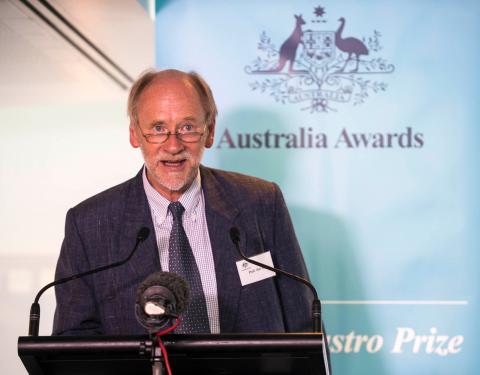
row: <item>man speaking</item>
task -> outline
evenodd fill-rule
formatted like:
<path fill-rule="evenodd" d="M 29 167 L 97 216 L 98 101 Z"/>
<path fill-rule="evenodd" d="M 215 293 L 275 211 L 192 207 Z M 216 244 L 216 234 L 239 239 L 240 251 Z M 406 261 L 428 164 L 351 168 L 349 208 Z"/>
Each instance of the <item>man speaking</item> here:
<path fill-rule="evenodd" d="M 125 259 L 133 248 L 139 228 L 148 227 L 152 234 L 139 247 L 132 258 L 122 266 L 79 279 L 56 287 L 57 304 L 53 330 L 54 335 L 88 335 L 95 334 L 122 335 L 147 333 L 135 318 L 135 295 L 138 285 L 150 274 L 161 270 L 181 274 L 190 284 L 192 302 L 181 317 L 182 324 L 175 331 L 180 333 L 287 332 L 311 331 L 310 304 L 312 296 L 305 286 L 280 275 L 265 274 L 256 268 L 244 273 L 245 262 L 241 262 L 229 235 L 230 228 L 238 227 L 242 247 L 248 257 L 257 256 L 263 262 L 271 260 L 274 266 L 302 277 L 307 277 L 305 265 L 281 191 L 276 184 L 248 176 L 209 168 L 200 164 L 204 150 L 213 146 L 217 111 L 211 89 L 198 74 L 171 70 L 146 72 L 133 84 L 128 102 L 130 144 L 141 150 L 145 164 L 135 177 L 88 199 L 68 211 L 65 226 L 65 235 L 56 271 L 57 279 Z"/>

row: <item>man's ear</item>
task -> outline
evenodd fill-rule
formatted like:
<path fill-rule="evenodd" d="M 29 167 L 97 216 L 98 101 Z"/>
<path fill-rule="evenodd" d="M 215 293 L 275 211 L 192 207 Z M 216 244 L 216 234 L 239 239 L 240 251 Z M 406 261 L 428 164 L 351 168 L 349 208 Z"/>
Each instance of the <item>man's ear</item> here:
<path fill-rule="evenodd" d="M 130 143 L 132 146 L 132 147 L 136 148 L 140 147 L 140 142 L 138 138 L 138 132 L 136 131 L 136 127 L 134 123 L 131 122 L 129 127 L 129 131 Z"/>
<path fill-rule="evenodd" d="M 208 134 L 205 142 L 205 146 L 206 148 L 210 148 L 212 147 L 214 142 L 215 124 L 215 119 L 212 124 L 208 126 Z"/>

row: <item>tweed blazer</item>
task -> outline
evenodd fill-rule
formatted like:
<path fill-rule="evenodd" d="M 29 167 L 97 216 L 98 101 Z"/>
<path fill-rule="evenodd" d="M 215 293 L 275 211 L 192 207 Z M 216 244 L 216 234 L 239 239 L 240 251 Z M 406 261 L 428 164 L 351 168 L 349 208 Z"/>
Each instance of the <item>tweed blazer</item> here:
<path fill-rule="evenodd" d="M 244 286 L 241 285 L 236 263 L 240 259 L 229 236 L 229 229 L 234 226 L 239 228 L 241 235 L 241 245 L 248 257 L 270 250 L 275 266 L 303 277 L 308 277 L 305 265 L 281 191 L 276 184 L 256 178 L 200 166 L 208 229 L 214 259 L 218 293 L 220 328 L 222 333 L 247 332 L 297 332 L 310 330 L 310 303 L 312 296 L 306 287 L 280 275 Z M 138 230 L 142 227 L 148 227 L 152 233 L 140 246 L 130 261 L 122 266 L 79 279 L 56 287 L 57 304 L 54 321 L 53 334 L 80 335 L 103 334 L 114 335 L 145 334 L 146 330 L 136 320 L 134 311 L 136 290 L 139 283 L 152 273 L 161 270 L 151 214 L 143 186 L 141 170 L 134 178 L 90 198 L 68 211 L 66 219 L 65 235 L 56 269 L 56 279 L 125 259 L 134 246 Z"/>

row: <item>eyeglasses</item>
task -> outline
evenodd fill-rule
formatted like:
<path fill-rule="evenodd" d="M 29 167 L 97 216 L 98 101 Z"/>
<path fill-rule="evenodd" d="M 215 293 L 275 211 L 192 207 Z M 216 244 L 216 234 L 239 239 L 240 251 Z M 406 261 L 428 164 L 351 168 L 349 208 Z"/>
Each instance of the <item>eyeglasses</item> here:
<path fill-rule="evenodd" d="M 146 134 L 142 133 L 147 142 L 154 144 L 160 144 L 164 143 L 169 139 L 170 135 L 175 135 L 179 141 L 186 143 L 194 143 L 200 141 L 201 137 L 205 134 L 206 126 L 202 129 L 204 130 L 200 132 L 198 127 L 194 127 L 190 125 L 179 128 L 176 132 L 163 132 L 161 129 L 159 133 Z"/>

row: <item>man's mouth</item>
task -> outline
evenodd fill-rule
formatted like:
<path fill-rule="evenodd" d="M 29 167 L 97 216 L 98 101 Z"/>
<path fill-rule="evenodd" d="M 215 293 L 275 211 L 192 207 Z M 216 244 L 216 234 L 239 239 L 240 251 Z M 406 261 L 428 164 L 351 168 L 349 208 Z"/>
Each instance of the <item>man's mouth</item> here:
<path fill-rule="evenodd" d="M 183 159 L 179 160 L 163 160 L 161 161 L 162 165 L 163 165 L 169 168 L 182 168 L 184 164 L 186 161 L 186 159 Z"/>

